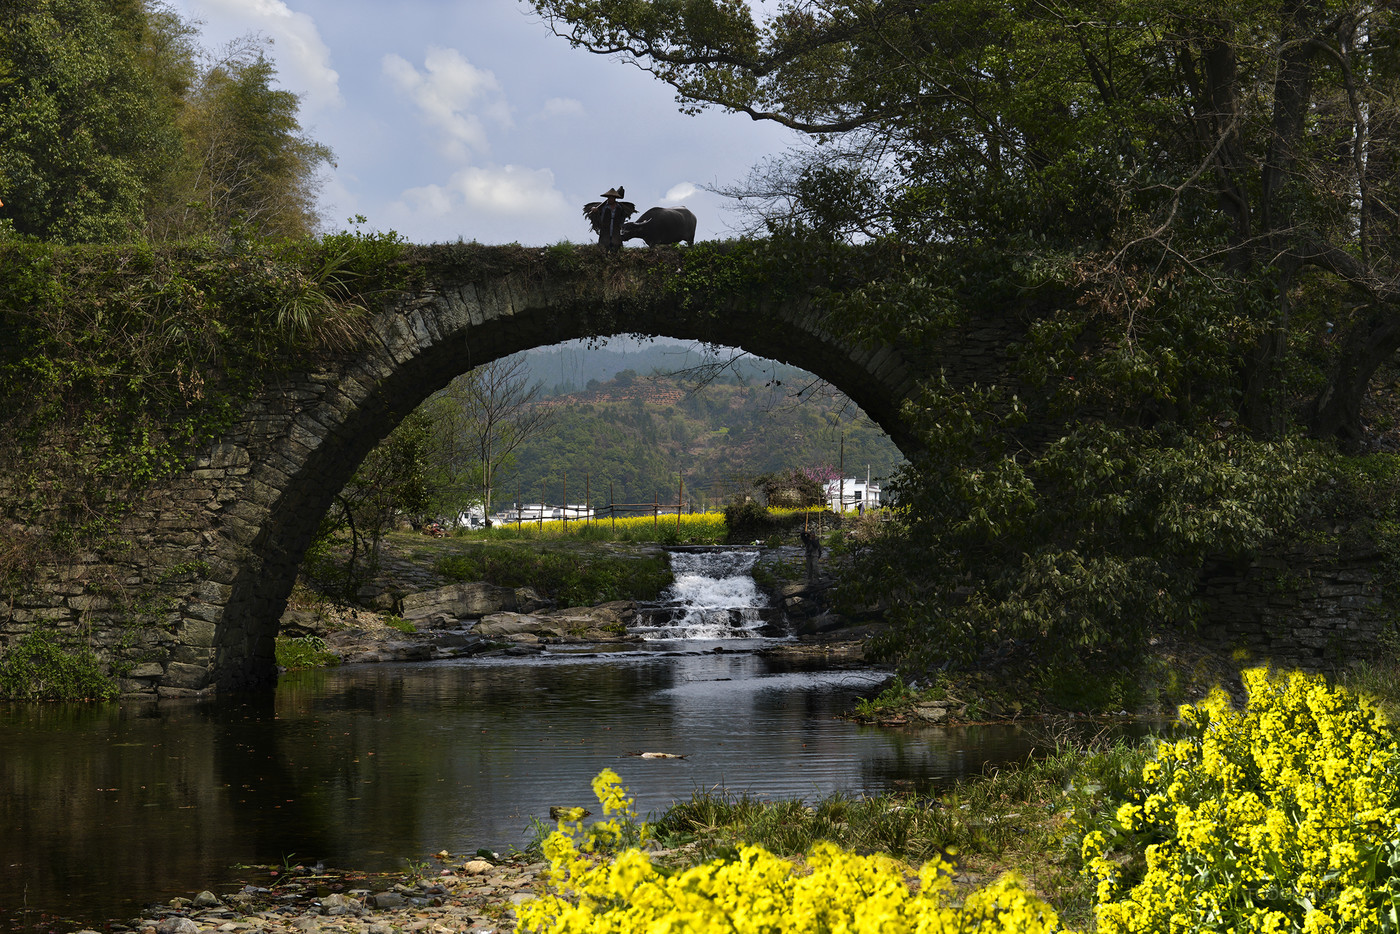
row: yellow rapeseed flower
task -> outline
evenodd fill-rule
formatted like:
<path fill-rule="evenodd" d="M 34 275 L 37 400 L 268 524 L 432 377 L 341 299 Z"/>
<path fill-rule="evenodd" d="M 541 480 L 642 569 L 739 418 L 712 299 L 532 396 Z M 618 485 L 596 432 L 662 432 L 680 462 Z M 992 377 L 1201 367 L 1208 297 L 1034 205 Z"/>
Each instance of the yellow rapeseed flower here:
<path fill-rule="evenodd" d="M 1054 910 L 1030 892 L 1011 874 L 968 896 L 961 906 L 952 906 L 948 864 L 934 859 L 917 870 L 885 854 L 858 855 L 826 842 L 814 844 L 802 868 L 757 846 L 743 846 L 733 860 L 715 860 L 674 872 L 657 871 L 643 851 L 627 847 L 609 858 L 590 851 L 588 844 L 598 836 L 595 829 L 563 823 L 543 844 L 551 868 L 546 876 L 555 891 L 523 904 L 516 910 L 521 931 L 556 934 L 665 934 L 669 932 L 732 932 L 736 934 L 794 934 L 800 932 L 867 934 L 1064 934 Z M 594 781 L 594 791 L 605 810 L 632 819 L 631 801 L 615 773 L 607 769 Z"/>
<path fill-rule="evenodd" d="M 1244 711 L 1232 710 L 1221 691 L 1180 711 L 1187 738 L 1159 744 L 1156 760 L 1143 769 L 1137 796 L 1142 808 L 1127 803 L 1116 812 L 1122 835 L 1144 846 L 1145 868 L 1136 880 L 1124 880 L 1110 849 L 1114 842 L 1101 832 L 1086 834 L 1083 843 L 1085 872 L 1097 887 L 1096 921 L 1101 934 L 1168 934 L 1204 931 L 1377 934 L 1400 903 L 1400 878 L 1390 873 L 1387 860 L 1400 860 L 1400 746 L 1391 727 L 1369 701 L 1328 685 L 1323 678 L 1297 673 L 1277 678 L 1264 669 L 1252 669 L 1242 676 L 1249 699 Z"/>

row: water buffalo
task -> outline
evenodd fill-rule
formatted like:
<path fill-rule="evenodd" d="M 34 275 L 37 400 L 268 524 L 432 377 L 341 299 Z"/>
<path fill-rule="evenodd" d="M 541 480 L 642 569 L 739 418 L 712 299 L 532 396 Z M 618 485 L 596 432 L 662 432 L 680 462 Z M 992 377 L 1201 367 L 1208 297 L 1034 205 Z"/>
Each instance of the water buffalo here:
<path fill-rule="evenodd" d="M 621 235 L 623 240 L 642 238 L 648 246 L 678 243 L 683 240 L 693 246 L 697 218 L 684 205 L 671 208 L 655 207 L 647 210 L 635 221 L 630 221 L 622 227 Z"/>

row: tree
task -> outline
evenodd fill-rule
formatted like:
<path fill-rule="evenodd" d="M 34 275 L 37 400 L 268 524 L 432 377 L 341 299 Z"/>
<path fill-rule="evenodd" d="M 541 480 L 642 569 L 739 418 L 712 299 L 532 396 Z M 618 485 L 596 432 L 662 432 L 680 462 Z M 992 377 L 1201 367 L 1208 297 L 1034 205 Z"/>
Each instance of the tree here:
<path fill-rule="evenodd" d="M 975 243 L 1057 264 L 1088 301 L 1118 322 L 1120 343 L 1131 343 L 1134 316 L 1163 312 L 1155 284 L 1165 279 L 1197 279 L 1237 308 L 1232 337 L 1240 417 L 1264 435 L 1283 431 L 1289 403 L 1289 343 L 1330 321 L 1347 334 L 1321 386 L 1299 412 L 1319 437 L 1360 438 L 1360 403 L 1375 368 L 1400 346 L 1400 213 L 1400 108 L 1394 5 L 1324 0 L 1232 0 L 1223 6 L 1191 0 L 1101 0 L 1052 4 L 974 0 L 788 0 L 763 24 L 741 0 L 622 4 L 532 0 L 535 9 L 576 46 L 632 61 L 674 87 L 687 110 L 714 106 L 804 131 L 820 141 L 803 159 L 780 161 L 771 193 L 817 230 L 851 229 L 848 211 L 822 182 L 841 177 L 883 194 L 869 210 L 880 232 L 906 241 Z M 1300 304 L 1325 311 L 1297 319 Z"/>
<path fill-rule="evenodd" d="M 215 61 L 208 61 L 198 48 L 196 27 L 156 0 L 16 0 L 0 5 L 0 198 L 4 199 L 7 226 L 22 235 L 67 242 L 96 242 L 144 236 L 161 239 L 225 232 L 237 225 L 252 233 L 279 236 L 310 236 L 319 224 L 315 206 L 321 165 L 331 162 L 331 150 L 303 135 L 297 119 L 298 97 L 271 87 L 276 72 L 253 37 L 236 41 Z"/>
<path fill-rule="evenodd" d="M 92 242 L 129 237 L 142 230 L 147 194 L 175 169 L 180 157 L 180 138 L 173 120 L 189 56 L 179 18 L 150 14 L 145 4 L 112 0 L 13 0 L 0 6 L 0 194 L 17 233 L 67 242 Z"/>
<path fill-rule="evenodd" d="M 333 161 L 331 149 L 303 135 L 297 117 L 298 95 L 272 88 L 276 67 L 246 42 L 204 72 L 190 96 L 181 122 L 188 156 L 187 194 L 181 210 L 167 219 L 171 232 L 189 232 L 205 227 L 219 232 L 241 225 L 256 234 L 272 236 L 310 236 L 318 224 L 315 201 L 319 188 L 319 168 Z"/>
<path fill-rule="evenodd" d="M 850 341 L 873 335 L 912 348 L 937 340 L 947 322 L 1005 305 L 1025 309 L 1033 325 L 1015 360 L 1018 383 L 955 388 L 930 372 L 908 414 L 922 443 L 894 487 L 908 510 L 864 565 L 863 597 L 888 604 L 907 652 L 928 662 L 971 659 L 1004 640 L 1038 639 L 1043 652 L 1077 654 L 1131 650 L 1148 622 L 1192 619 L 1195 576 L 1205 555 L 1255 549 L 1285 527 L 1322 471 L 1293 440 L 1298 429 L 1347 446 L 1362 441 L 1361 407 L 1374 373 L 1400 346 L 1400 93 L 1400 14 L 1393 5 L 1331 0 L 1073 0 L 1051 4 L 1013 0 L 778 0 L 763 20 L 742 0 L 663 0 L 641 3 L 530 0 L 553 29 L 576 46 L 632 62 L 673 86 L 684 109 L 716 107 L 809 133 L 812 145 L 762 167 L 745 191 L 781 250 L 825 263 L 833 240 L 868 240 L 863 276 L 825 303 Z M 1030 442 L 1020 430 L 1029 418 L 1058 424 L 1054 443 Z"/>
<path fill-rule="evenodd" d="M 309 554 L 310 564 L 319 563 L 329 551 L 327 546 L 339 533 L 348 532 L 351 547 L 345 566 L 337 570 L 344 593 L 352 596 L 364 578 L 377 570 L 383 536 L 401 517 L 420 527 L 427 518 L 431 502 L 427 453 L 432 428 L 427 415 L 420 409 L 411 413 L 365 458 L 323 519 Z"/>
<path fill-rule="evenodd" d="M 539 385 L 527 382 L 528 372 L 523 356 L 513 356 L 492 361 L 459 378 L 460 387 L 454 390 L 454 401 L 460 405 L 462 415 L 461 428 L 474 454 L 480 483 L 481 502 L 489 514 L 492 505 L 494 487 L 501 473 L 508 469 L 513 454 L 520 445 L 550 424 L 554 410 L 539 404 Z"/>
<path fill-rule="evenodd" d="M 421 406 L 431 425 L 428 454 L 430 494 L 434 514 L 439 517 L 454 519 L 475 506 L 482 506 L 484 511 L 482 469 L 477 460 L 478 441 L 468 416 L 473 379 L 469 375 L 452 380 L 446 388 L 431 397 Z"/>

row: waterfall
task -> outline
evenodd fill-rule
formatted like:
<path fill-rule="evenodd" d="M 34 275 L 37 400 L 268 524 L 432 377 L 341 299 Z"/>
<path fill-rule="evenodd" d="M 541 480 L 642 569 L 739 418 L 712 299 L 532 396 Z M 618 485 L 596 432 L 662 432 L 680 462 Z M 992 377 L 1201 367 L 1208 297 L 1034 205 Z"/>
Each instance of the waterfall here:
<path fill-rule="evenodd" d="M 675 581 L 665 594 L 662 603 L 650 614 L 652 625 L 635 626 L 634 630 L 648 640 L 694 639 L 705 640 L 755 638 L 766 624 L 762 611 L 769 605 L 766 596 L 758 590 L 751 573 L 759 554 L 756 550 L 723 550 L 719 551 L 685 552 L 675 551 L 668 553 Z"/>

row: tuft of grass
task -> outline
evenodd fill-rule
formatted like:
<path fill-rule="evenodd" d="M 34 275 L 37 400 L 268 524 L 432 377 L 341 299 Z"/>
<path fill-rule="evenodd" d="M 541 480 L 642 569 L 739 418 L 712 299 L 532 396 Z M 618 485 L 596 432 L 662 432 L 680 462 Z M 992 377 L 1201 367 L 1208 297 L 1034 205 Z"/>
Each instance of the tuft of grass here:
<path fill-rule="evenodd" d="M 1373 699 L 1392 721 L 1400 720 L 1400 661 L 1397 662 L 1396 641 L 1393 637 L 1383 639 L 1375 658 L 1359 661 L 1336 674 L 1336 683 L 1350 691 Z"/>
<path fill-rule="evenodd" d="M 295 671 L 316 668 L 334 667 L 340 664 L 340 657 L 329 650 L 324 640 L 317 636 L 294 637 L 278 636 L 275 645 L 275 663 L 289 671 Z"/>
<path fill-rule="evenodd" d="M 384 623 L 391 628 L 406 634 L 415 634 L 418 630 L 416 624 L 410 621 L 397 616 L 389 616 L 384 618 Z"/>

